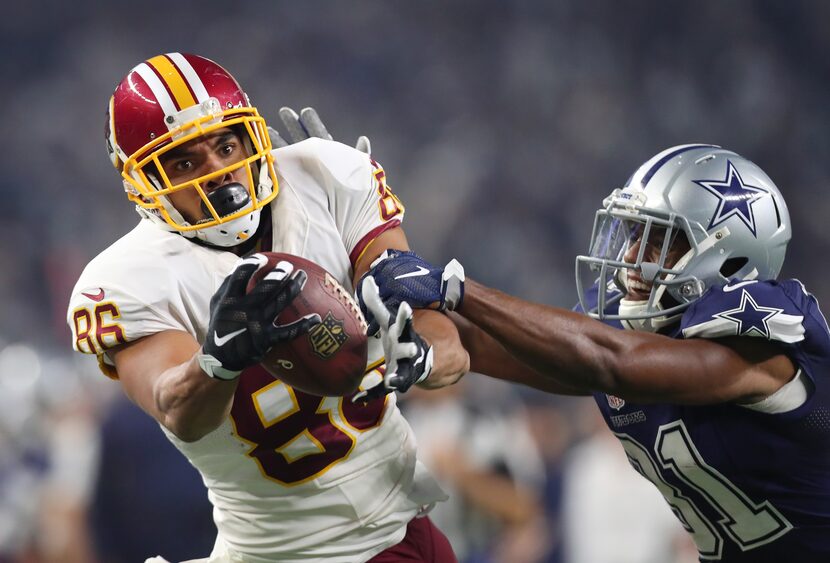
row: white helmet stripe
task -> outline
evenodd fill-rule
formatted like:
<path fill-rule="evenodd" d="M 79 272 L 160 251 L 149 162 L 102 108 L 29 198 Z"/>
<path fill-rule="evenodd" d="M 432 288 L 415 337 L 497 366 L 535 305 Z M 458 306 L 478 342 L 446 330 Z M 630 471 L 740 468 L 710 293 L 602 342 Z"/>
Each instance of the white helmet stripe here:
<path fill-rule="evenodd" d="M 198 103 L 205 101 L 210 97 L 203 83 L 191 65 L 181 53 L 175 52 L 165 54 L 178 68 L 190 87 L 195 96 Z"/>
<path fill-rule="evenodd" d="M 152 91 L 154 96 L 161 106 L 161 108 L 165 115 L 172 115 L 177 113 L 178 111 L 172 98 L 166 88 L 153 69 L 145 63 L 142 63 L 134 69 L 148 85 Z"/>
<path fill-rule="evenodd" d="M 716 149 L 720 146 L 705 144 L 686 144 L 672 147 L 663 151 L 655 156 L 640 167 L 629 180 L 626 186 L 635 185 L 645 188 L 649 182 L 661 167 L 674 157 L 691 150 L 703 148 L 709 148 Z"/>
<path fill-rule="evenodd" d="M 119 159 L 117 151 L 117 144 L 115 135 L 114 120 L 114 96 L 111 96 L 108 105 L 108 110 L 107 114 L 108 118 L 108 133 L 106 138 L 108 154 L 113 165 L 117 168 Z"/>

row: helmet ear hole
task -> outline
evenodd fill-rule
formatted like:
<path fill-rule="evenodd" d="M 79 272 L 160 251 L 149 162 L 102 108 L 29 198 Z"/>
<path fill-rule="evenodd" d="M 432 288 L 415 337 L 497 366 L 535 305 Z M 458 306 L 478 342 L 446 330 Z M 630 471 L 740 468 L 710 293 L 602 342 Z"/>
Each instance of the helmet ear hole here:
<path fill-rule="evenodd" d="M 748 258 L 744 257 L 735 257 L 733 258 L 727 259 L 721 267 L 719 271 L 722 276 L 728 279 L 734 274 L 742 268 L 748 263 Z"/>

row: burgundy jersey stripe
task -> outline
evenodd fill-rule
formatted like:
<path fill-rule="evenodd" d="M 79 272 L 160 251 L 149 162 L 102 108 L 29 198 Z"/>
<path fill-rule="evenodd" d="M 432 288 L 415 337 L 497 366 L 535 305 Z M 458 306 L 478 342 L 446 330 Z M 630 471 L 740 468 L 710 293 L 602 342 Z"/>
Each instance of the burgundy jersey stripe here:
<path fill-rule="evenodd" d="M 357 260 L 368 245 L 382 233 L 393 228 L 400 226 L 401 222 L 399 219 L 393 219 L 375 228 L 363 237 L 354 248 L 350 254 L 350 261 L 353 268 Z"/>

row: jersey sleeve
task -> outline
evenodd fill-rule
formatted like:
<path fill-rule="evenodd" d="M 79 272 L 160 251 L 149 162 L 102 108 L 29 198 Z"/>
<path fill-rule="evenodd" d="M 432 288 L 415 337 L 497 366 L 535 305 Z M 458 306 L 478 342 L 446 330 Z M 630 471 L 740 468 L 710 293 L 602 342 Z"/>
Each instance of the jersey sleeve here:
<path fill-rule="evenodd" d="M 110 286 L 84 287 L 71 296 L 67 319 L 73 336 L 73 348 L 81 353 L 98 354 L 108 349 L 164 330 L 184 328 L 181 323 L 177 323 L 170 315 L 126 291 Z M 99 301 L 94 298 L 104 295 Z"/>
<path fill-rule="evenodd" d="M 809 296 L 796 280 L 788 280 L 784 282 L 770 281 L 742 281 L 711 289 L 698 300 L 685 312 L 681 322 L 681 330 L 684 337 L 715 338 L 734 336 L 760 338 L 789 345 L 801 342 L 805 339 L 805 315 L 809 314 Z"/>
<path fill-rule="evenodd" d="M 386 174 L 382 166 L 368 155 L 340 143 L 317 140 L 317 148 L 322 173 L 325 177 L 324 184 L 332 213 L 353 266 L 370 242 L 382 233 L 401 224 L 404 216 L 404 206 L 387 184 Z"/>
<path fill-rule="evenodd" d="M 112 361 L 107 352 L 113 348 L 149 335 L 168 330 L 194 331 L 186 316 L 181 313 L 183 307 L 171 301 L 169 297 L 178 293 L 171 287 L 175 282 L 163 267 L 146 264 L 125 270 L 119 260 L 109 255 L 99 257 L 89 264 L 76 285 L 70 298 L 67 314 L 67 321 L 72 334 L 72 346 L 78 352 L 96 355 L 105 374 L 111 377 L 115 377 Z"/>

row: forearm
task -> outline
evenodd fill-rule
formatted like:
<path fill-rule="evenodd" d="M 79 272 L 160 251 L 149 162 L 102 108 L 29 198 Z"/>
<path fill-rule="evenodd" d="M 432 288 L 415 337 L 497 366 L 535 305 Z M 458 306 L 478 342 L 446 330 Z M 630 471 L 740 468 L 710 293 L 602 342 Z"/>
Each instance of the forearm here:
<path fill-rule="evenodd" d="M 458 313 L 483 330 L 515 358 L 519 358 L 537 374 L 522 375 L 533 387 L 544 388 L 538 376 L 557 382 L 564 387 L 560 392 L 586 393 L 594 390 L 611 391 L 618 385 L 613 359 L 620 346 L 615 330 L 574 312 L 527 302 L 482 285 L 469 279 L 466 283 L 464 301 Z"/>
<path fill-rule="evenodd" d="M 183 441 L 195 441 L 219 426 L 227 416 L 236 387 L 236 381 L 226 382 L 210 378 L 199 366 L 196 356 L 200 351 L 200 345 L 190 334 L 180 331 L 166 331 L 134 341 L 113 353 L 116 368 L 123 387 L 128 396 L 145 411 Z"/>
<path fill-rule="evenodd" d="M 587 395 L 585 391 L 579 388 L 565 384 L 549 374 L 545 375 L 538 372 L 511 354 L 501 343 L 477 326 L 457 313 L 450 313 L 450 317 L 457 326 L 463 345 L 470 355 L 470 371 L 482 374 L 494 378 L 525 385 L 550 393 L 565 395 Z"/>
<path fill-rule="evenodd" d="M 768 397 L 792 378 L 796 368 L 792 361 L 776 347 L 746 339 L 713 340 L 702 338 L 678 339 L 643 331 L 620 330 L 573 311 L 530 303 L 483 286 L 473 281 L 467 281 L 464 303 L 458 312 L 504 346 L 506 350 L 544 376 L 585 392 L 599 391 L 637 402 L 673 402 L 681 404 L 706 404 L 728 402 L 753 403 Z"/>
<path fill-rule="evenodd" d="M 155 406 L 160 416 L 160 422 L 180 439 L 187 442 L 195 441 L 219 427 L 229 414 L 238 380 L 226 381 L 211 378 L 201 370 L 195 355 L 188 362 L 171 368 L 162 373 L 154 386 L 154 396 Z"/>
<path fill-rule="evenodd" d="M 415 311 L 413 320 L 415 329 L 425 341 L 433 347 L 434 360 L 433 369 L 429 376 L 420 386 L 427 388 L 435 388 L 453 384 L 469 370 L 470 364 L 469 355 L 461 343 L 456 327 L 446 315 L 435 311 L 425 310 Z"/>

